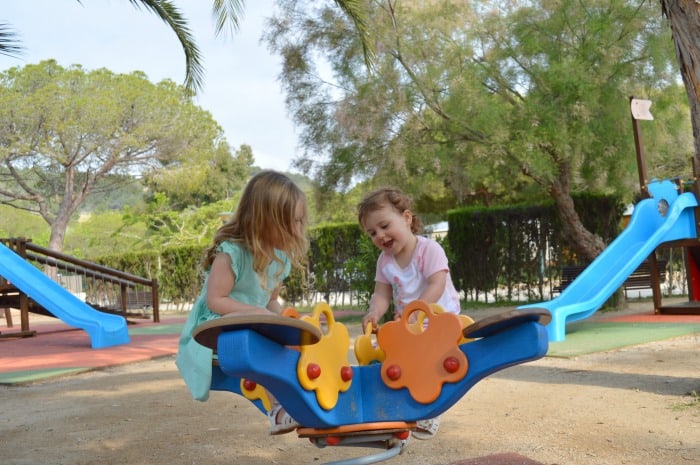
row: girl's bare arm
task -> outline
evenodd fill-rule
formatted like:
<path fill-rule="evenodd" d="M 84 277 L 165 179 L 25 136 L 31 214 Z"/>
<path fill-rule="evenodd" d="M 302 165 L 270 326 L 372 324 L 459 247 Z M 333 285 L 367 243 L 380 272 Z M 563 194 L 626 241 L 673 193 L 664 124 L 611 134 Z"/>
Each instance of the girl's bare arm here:
<path fill-rule="evenodd" d="M 391 302 L 392 296 L 392 289 L 389 284 L 385 283 L 376 282 L 374 292 L 370 301 L 369 311 L 362 320 L 363 330 L 369 321 L 370 321 L 375 329 L 378 325 L 378 323 L 387 311 Z"/>
<path fill-rule="evenodd" d="M 234 314 L 271 314 L 267 309 L 243 303 L 229 297 L 229 295 L 235 283 L 235 276 L 231 268 L 231 258 L 228 254 L 218 253 L 214 259 L 209 275 L 206 296 L 206 303 L 208 308 L 212 311 L 221 315 Z"/>

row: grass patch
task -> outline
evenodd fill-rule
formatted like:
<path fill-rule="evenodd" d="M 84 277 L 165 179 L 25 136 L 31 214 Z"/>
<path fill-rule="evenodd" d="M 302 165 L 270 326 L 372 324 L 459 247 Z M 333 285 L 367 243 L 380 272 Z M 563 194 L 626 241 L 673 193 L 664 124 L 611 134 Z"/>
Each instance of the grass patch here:
<path fill-rule="evenodd" d="M 344 305 L 337 307 L 331 306 L 331 310 L 333 310 L 336 322 L 347 324 L 361 323 L 362 319 L 367 312 L 367 308 L 363 306 L 351 305 Z M 315 306 L 298 306 L 294 308 L 303 316 L 310 316 L 314 307 Z M 345 313 L 347 312 L 353 312 L 351 313 Z"/>
<path fill-rule="evenodd" d="M 490 302 L 472 301 L 462 300 L 460 305 L 462 310 L 474 310 L 494 308 L 503 307 L 515 307 L 519 306 L 524 305 L 529 302 L 517 301 L 513 301 L 501 300 L 494 302 Z"/>
<path fill-rule="evenodd" d="M 675 411 L 679 411 L 683 410 L 696 408 L 700 409 L 700 394 L 693 390 L 683 397 L 683 401 L 673 404 L 672 409 Z"/>
<path fill-rule="evenodd" d="M 361 323 L 363 317 L 364 317 L 365 313 L 364 313 L 360 315 L 344 315 L 336 317 L 336 321 L 341 322 L 344 324 L 357 324 Z"/>

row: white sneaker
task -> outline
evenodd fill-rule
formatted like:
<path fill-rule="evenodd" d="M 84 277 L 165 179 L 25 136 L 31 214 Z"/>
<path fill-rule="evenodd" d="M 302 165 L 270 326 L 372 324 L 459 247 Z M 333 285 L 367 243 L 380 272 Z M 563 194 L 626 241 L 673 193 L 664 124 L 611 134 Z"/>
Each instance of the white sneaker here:
<path fill-rule="evenodd" d="M 280 404 L 276 404 L 271 410 L 266 413 L 270 422 L 269 435 L 276 435 L 288 433 L 301 426 L 301 425 L 292 418 Z"/>
<path fill-rule="evenodd" d="M 416 429 L 412 431 L 412 436 L 420 440 L 425 440 L 432 439 L 437 433 L 439 428 L 440 422 L 440 416 L 434 418 L 421 420 L 417 421 Z"/>

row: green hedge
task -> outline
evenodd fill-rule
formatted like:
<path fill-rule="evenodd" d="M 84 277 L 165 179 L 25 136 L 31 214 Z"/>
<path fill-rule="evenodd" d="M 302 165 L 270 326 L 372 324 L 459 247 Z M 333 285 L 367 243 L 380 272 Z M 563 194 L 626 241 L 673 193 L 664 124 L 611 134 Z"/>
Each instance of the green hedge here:
<path fill-rule="evenodd" d="M 464 292 L 467 301 L 486 300 L 487 294 L 499 289 L 500 298 L 510 301 L 529 300 L 542 300 L 548 293 L 551 280 L 559 274 L 562 265 L 580 263 L 564 241 L 559 220 L 553 203 L 539 205 L 459 209 L 448 212 L 449 232 L 446 239 L 441 241 L 450 259 L 451 274 L 457 288 Z M 345 293 L 365 308 L 373 290 L 376 262 L 379 251 L 355 222 L 320 226 L 309 230 L 310 244 L 309 265 L 306 274 L 294 270 L 286 281 L 282 297 L 294 306 L 315 295 L 328 302 L 331 293 Z M 164 249 L 159 252 L 129 253 L 97 258 L 97 262 L 120 270 L 158 280 L 161 299 L 182 306 L 190 304 L 200 291 L 204 279 L 199 265 L 204 249 L 200 245 Z M 574 197 L 574 203 L 585 227 L 599 235 L 608 243 L 618 235 L 622 209 L 621 203 L 614 197 L 584 195 Z"/>
<path fill-rule="evenodd" d="M 350 300 L 367 303 L 374 288 L 374 276 L 375 266 L 379 251 L 356 223 L 343 223 L 311 228 L 309 232 L 310 243 L 309 270 L 305 280 L 298 271 L 293 272 L 286 282 L 283 297 L 293 305 L 299 302 L 302 296 L 308 299 L 312 293 L 320 294 L 323 300 L 330 301 L 330 293 L 346 293 Z"/>
<path fill-rule="evenodd" d="M 160 301 L 169 302 L 181 309 L 193 302 L 201 289 L 203 281 L 203 276 L 199 265 L 204 249 L 199 246 L 182 246 L 182 247 L 163 248 L 160 252 L 153 251 L 133 253 L 115 254 L 99 257 L 92 260 L 97 263 L 135 275 L 158 280 Z"/>
<path fill-rule="evenodd" d="M 495 208 L 465 208 L 448 212 L 449 233 L 447 237 L 454 261 L 451 265 L 451 273 L 456 286 L 464 292 L 467 300 L 478 301 L 489 293 L 496 294 L 496 290 L 505 290 L 505 301 L 521 301 L 524 293 L 526 300 L 541 300 L 552 290 L 545 287 L 559 274 L 561 266 L 577 263 L 582 264 L 565 241 L 556 209 L 552 202 L 533 206 L 514 206 Z M 575 207 L 585 227 L 601 237 L 606 244 L 618 236 L 623 207 L 618 198 L 606 196 L 580 195 L 574 197 Z"/>
<path fill-rule="evenodd" d="M 309 230 L 310 248 L 308 272 L 304 273 L 294 270 L 286 281 L 282 297 L 292 305 L 296 305 L 305 300 L 310 298 L 312 293 L 320 294 L 323 299 L 328 300 L 331 293 L 345 292 L 356 301 L 367 302 L 374 287 L 374 270 L 379 251 L 369 240 L 356 223 L 321 226 Z M 160 253 L 153 251 L 149 252 L 116 254 L 92 259 L 97 263 L 150 279 L 157 279 L 159 284 L 159 294 L 162 301 L 172 303 L 180 308 L 192 302 L 200 292 L 203 281 L 200 263 L 205 248 L 200 246 L 184 246 L 161 249 Z"/>

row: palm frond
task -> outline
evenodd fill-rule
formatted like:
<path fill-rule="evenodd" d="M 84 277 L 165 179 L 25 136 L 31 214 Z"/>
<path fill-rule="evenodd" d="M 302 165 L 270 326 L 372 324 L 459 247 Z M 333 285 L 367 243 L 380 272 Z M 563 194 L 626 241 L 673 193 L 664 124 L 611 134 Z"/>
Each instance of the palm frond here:
<path fill-rule="evenodd" d="M 215 32 L 218 36 L 229 24 L 230 33 L 234 33 L 238 31 L 240 25 L 240 21 L 243 17 L 245 0 L 213 0 L 212 15 L 215 21 Z"/>
<path fill-rule="evenodd" d="M 23 48 L 16 34 L 7 23 L 0 23 L 0 54 L 15 58 L 17 58 L 23 54 Z"/>
<path fill-rule="evenodd" d="M 194 94 L 201 90 L 204 76 L 204 68 L 201 55 L 188 26 L 186 20 L 182 15 L 177 7 L 169 0 L 128 0 L 137 8 L 144 7 L 154 13 L 166 23 L 173 30 L 181 44 L 185 55 L 186 63 L 185 87 Z"/>

